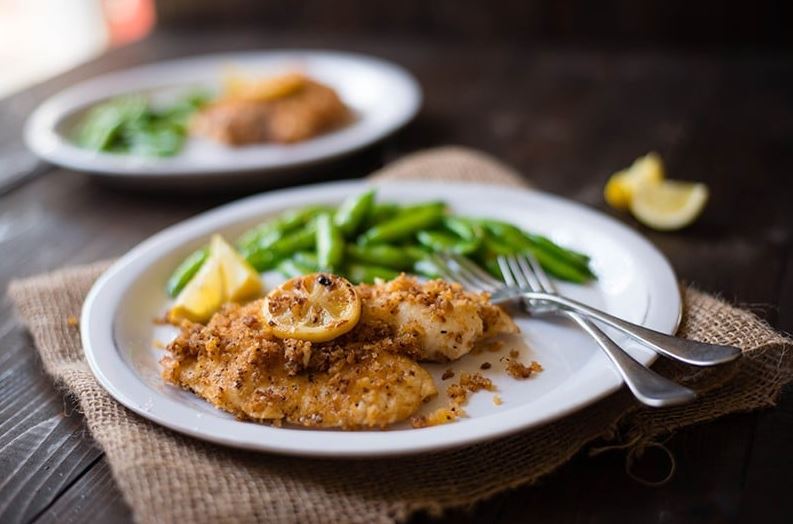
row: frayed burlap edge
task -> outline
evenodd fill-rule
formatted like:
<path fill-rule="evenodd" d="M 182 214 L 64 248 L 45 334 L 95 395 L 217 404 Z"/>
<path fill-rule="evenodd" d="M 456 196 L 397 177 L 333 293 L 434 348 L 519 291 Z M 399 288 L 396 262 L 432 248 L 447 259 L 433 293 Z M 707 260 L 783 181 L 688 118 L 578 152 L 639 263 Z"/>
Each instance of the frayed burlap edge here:
<path fill-rule="evenodd" d="M 385 460 L 314 460 L 244 452 L 212 445 L 177 434 L 140 418 L 116 403 L 95 381 L 83 357 L 78 330 L 67 318 L 78 315 L 88 289 L 109 263 L 103 262 L 13 282 L 8 291 L 23 321 L 30 330 L 47 372 L 77 399 L 91 433 L 105 452 L 117 483 L 138 522 L 390 522 L 404 520 L 417 509 L 437 514 L 448 508 L 469 506 L 498 492 L 531 483 L 563 464 L 594 439 L 619 437 L 622 445 L 642 446 L 680 427 L 713 419 L 727 413 L 755 409 L 773 404 L 783 385 L 793 379 L 792 343 L 752 314 L 691 288 L 684 289 L 685 312 L 679 334 L 690 338 L 737 345 L 744 350 L 744 358 L 730 366 L 701 370 L 661 360 L 656 369 L 700 391 L 700 399 L 690 405 L 653 410 L 640 406 L 623 390 L 578 412 L 544 426 L 492 442 L 441 453 Z M 413 155 L 376 174 L 376 179 L 435 178 L 521 185 L 519 177 L 483 154 L 456 148 L 445 148 Z"/>

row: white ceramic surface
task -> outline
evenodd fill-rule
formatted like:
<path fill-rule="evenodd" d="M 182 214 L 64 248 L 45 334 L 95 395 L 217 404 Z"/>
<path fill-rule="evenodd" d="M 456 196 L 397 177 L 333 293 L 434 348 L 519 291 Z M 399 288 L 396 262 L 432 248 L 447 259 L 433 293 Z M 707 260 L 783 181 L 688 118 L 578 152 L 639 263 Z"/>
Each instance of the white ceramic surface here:
<path fill-rule="evenodd" d="M 291 50 L 287 51 L 258 51 L 204 56 L 158 63 L 100 76 L 62 91 L 40 105 L 25 124 L 25 139 L 28 147 L 47 161 L 73 169 L 118 178 L 206 177 L 292 169 L 344 155 L 378 141 L 407 123 L 417 112 L 421 103 L 421 90 L 415 79 L 400 66 L 375 58 L 340 52 Z M 261 76 L 299 69 L 335 89 L 356 116 L 354 122 L 340 129 L 300 143 L 287 145 L 265 144 L 232 148 L 201 138 L 189 138 L 182 152 L 173 157 L 151 158 L 95 152 L 77 147 L 68 137 L 83 110 L 110 97 L 132 93 L 151 93 L 155 98 L 166 99 L 197 86 L 218 92 L 222 74 L 230 67 Z"/>
<path fill-rule="evenodd" d="M 162 287 L 171 270 L 188 253 L 205 242 L 210 234 L 219 230 L 230 239 L 267 216 L 283 210 L 312 203 L 334 203 L 367 187 L 362 181 L 316 185 L 253 196 L 203 214 L 158 233 L 129 252 L 98 280 L 85 302 L 81 322 L 84 347 L 91 368 L 102 385 L 121 403 L 143 416 L 178 431 L 207 440 L 241 448 L 299 455 L 339 457 L 369 457 L 420 452 L 465 445 L 546 423 L 581 408 L 621 387 L 621 380 L 594 343 L 566 322 L 516 317 L 523 334 L 510 341 L 501 352 L 470 355 L 450 365 L 427 365 L 442 393 L 449 383 L 439 379 L 445 369 L 477 371 L 484 360 L 492 363 L 492 368 L 482 373 L 494 380 L 504 404 L 494 405 L 491 392 L 475 393 L 466 409 L 470 417 L 445 425 L 413 430 L 404 425 L 385 431 L 353 432 L 283 428 L 239 421 L 192 395 L 162 382 L 158 361 L 162 354 L 154 341 L 167 342 L 174 336 L 173 328 L 154 325 L 152 319 L 166 312 L 169 301 Z M 590 254 L 599 280 L 588 286 L 561 285 L 563 292 L 622 317 L 670 334 L 676 330 L 682 307 L 675 276 L 668 262 L 648 241 L 620 223 L 586 207 L 544 193 L 471 184 L 401 183 L 379 185 L 378 199 L 404 202 L 443 199 L 458 213 L 504 219 Z M 498 358 L 514 347 L 520 350 L 522 361 L 538 360 L 545 369 L 526 381 L 509 378 Z M 656 357 L 647 350 L 626 343 L 632 354 L 646 364 Z M 425 413 L 445 403 L 445 392 L 421 410 Z M 276 281 L 269 275 L 266 279 L 271 286 Z"/>

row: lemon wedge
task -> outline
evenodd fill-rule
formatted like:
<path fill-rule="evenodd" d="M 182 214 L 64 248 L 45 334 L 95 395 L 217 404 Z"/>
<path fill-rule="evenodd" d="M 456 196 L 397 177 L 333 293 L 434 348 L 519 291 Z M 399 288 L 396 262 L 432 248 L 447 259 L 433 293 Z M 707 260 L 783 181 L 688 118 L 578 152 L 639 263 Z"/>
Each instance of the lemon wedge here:
<path fill-rule="evenodd" d="M 223 275 L 219 258 L 210 257 L 177 297 L 175 303 L 168 313 L 168 319 L 172 322 L 177 322 L 185 319 L 197 322 L 205 322 L 224 304 L 224 288 Z"/>
<path fill-rule="evenodd" d="M 664 168 L 660 156 L 656 153 L 649 153 L 633 162 L 629 168 L 618 172 L 611 176 L 604 189 L 604 198 L 609 205 L 618 210 L 629 210 L 633 197 L 641 187 L 660 183 L 664 178 Z"/>
<path fill-rule="evenodd" d="M 252 266 L 219 235 L 214 235 L 210 241 L 209 256 L 197 273 L 179 294 L 168 314 L 169 321 L 175 322 L 185 319 L 197 322 L 206 322 L 225 302 L 238 302 L 255 297 L 261 292 L 262 286 L 259 275 Z"/>
<path fill-rule="evenodd" d="M 314 342 L 325 342 L 338 337 L 352 330 L 360 319 L 361 301 L 354 286 L 347 280 L 339 276 L 326 273 L 315 273 L 290 279 L 269 293 L 263 304 L 263 315 L 274 335 L 280 338 L 292 338 Z"/>
<path fill-rule="evenodd" d="M 233 302 L 239 302 L 253 297 L 260 294 L 262 287 L 260 276 L 252 266 L 232 247 L 219 235 L 213 235 L 210 244 L 210 256 L 218 258 L 221 262 L 223 277 L 225 300 Z"/>
<path fill-rule="evenodd" d="M 707 202 L 709 193 L 707 188 L 704 184 L 669 180 L 656 184 L 642 185 L 633 196 L 630 205 L 630 211 L 640 222 L 656 230 L 667 231 L 680 229 L 692 223 L 702 212 Z"/>

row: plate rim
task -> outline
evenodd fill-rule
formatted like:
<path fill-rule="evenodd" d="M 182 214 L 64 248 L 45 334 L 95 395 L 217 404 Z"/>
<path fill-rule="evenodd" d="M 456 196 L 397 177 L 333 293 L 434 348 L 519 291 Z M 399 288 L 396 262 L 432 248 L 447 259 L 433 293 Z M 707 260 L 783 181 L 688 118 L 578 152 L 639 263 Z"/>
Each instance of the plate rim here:
<path fill-rule="evenodd" d="M 431 185 L 449 189 L 449 182 L 376 182 L 357 180 L 323 183 L 253 195 L 209 210 L 170 226 L 144 240 L 119 259 L 98 278 L 87 295 L 81 314 L 81 341 L 90 369 L 102 387 L 121 404 L 141 416 L 183 434 L 219 444 L 250 450 L 290 455 L 330 458 L 372 458 L 426 453 L 466 446 L 485 441 L 494 440 L 549 423 L 581 410 L 621 388 L 622 380 L 608 368 L 598 374 L 601 383 L 599 390 L 588 397 L 572 402 L 564 408 L 528 424 L 515 424 L 484 432 L 474 437 L 466 436 L 405 445 L 395 438 L 387 447 L 381 445 L 375 449 L 350 445 L 319 449 L 315 447 L 308 449 L 298 442 L 280 438 L 281 442 L 253 442 L 230 435 L 211 433 L 197 426 L 175 421 L 161 414 L 161 410 L 142 406 L 138 400 L 129 397 L 122 384 L 117 384 L 106 372 L 120 374 L 140 383 L 143 388 L 149 388 L 127 364 L 115 339 L 115 319 L 121 296 L 106 295 L 113 291 L 112 285 L 122 283 L 125 270 L 146 254 L 162 250 L 161 256 L 174 250 L 171 239 L 187 228 L 201 228 L 203 222 L 210 222 L 215 216 L 233 213 L 235 208 L 243 209 L 256 203 L 274 208 L 280 200 L 285 203 L 296 195 L 326 192 L 330 189 L 347 192 L 373 186 L 398 186 L 403 190 L 425 188 Z M 682 314 L 682 299 L 674 270 L 665 256 L 645 237 L 611 217 L 582 204 L 541 191 L 520 189 L 520 193 L 576 210 L 596 219 L 616 226 L 617 230 L 638 242 L 638 246 L 654 257 L 663 279 L 671 279 L 672 288 L 667 298 L 675 301 L 676 311 L 659 329 L 672 334 L 679 326 Z M 309 441 L 313 433 L 344 435 L 359 445 L 369 439 L 359 436 L 393 434 L 399 432 L 435 431 L 452 426 L 439 426 L 417 430 L 398 430 L 387 432 L 351 432 L 274 428 L 255 423 L 230 422 L 254 425 L 253 433 L 261 433 L 263 427 L 274 431 L 308 435 Z M 515 189 L 474 183 L 454 182 L 453 186 L 464 187 L 477 193 L 507 191 L 515 194 Z M 122 366 L 118 371 L 106 367 L 106 356 L 99 347 L 103 339 L 114 346 L 109 358 Z M 160 401 L 181 412 L 195 412 L 194 408 L 162 395 Z M 636 357 L 643 364 L 651 364 L 658 356 L 648 351 Z M 112 311 L 100 304 L 110 299 L 113 303 Z M 229 223 L 242 222 L 245 217 L 238 217 Z M 130 282 L 122 291 L 137 280 L 128 278 Z M 105 335 L 97 334 L 97 330 L 103 330 Z"/>
<path fill-rule="evenodd" d="M 73 84 L 48 97 L 36 107 L 26 120 L 23 127 L 23 139 L 27 148 L 42 159 L 62 167 L 88 173 L 95 176 L 114 178 L 134 178 L 143 180 L 164 177 L 175 180 L 193 177 L 209 178 L 227 174 L 249 175 L 253 173 L 284 172 L 344 157 L 354 152 L 381 141 L 411 122 L 422 108 L 424 95 L 421 86 L 413 74 L 404 67 L 387 59 L 363 53 L 331 49 L 307 48 L 280 48 L 268 50 L 258 50 L 254 49 L 187 56 L 141 64 L 126 68 L 107 72 Z M 96 159 L 104 154 L 83 150 L 69 143 L 56 130 L 57 125 L 61 122 L 67 113 L 75 109 L 75 103 L 69 99 L 96 84 L 112 82 L 114 78 L 172 65 L 186 65 L 199 62 L 246 60 L 257 58 L 269 59 L 287 58 L 291 55 L 308 59 L 317 58 L 351 60 L 387 71 L 402 82 L 408 95 L 407 110 L 391 123 L 369 134 L 356 138 L 328 153 L 309 155 L 304 159 L 288 159 L 275 162 L 224 166 L 211 168 L 194 165 L 187 169 L 156 162 L 142 161 L 113 166 L 97 165 Z M 308 140 L 302 144 L 308 143 L 319 136 Z"/>

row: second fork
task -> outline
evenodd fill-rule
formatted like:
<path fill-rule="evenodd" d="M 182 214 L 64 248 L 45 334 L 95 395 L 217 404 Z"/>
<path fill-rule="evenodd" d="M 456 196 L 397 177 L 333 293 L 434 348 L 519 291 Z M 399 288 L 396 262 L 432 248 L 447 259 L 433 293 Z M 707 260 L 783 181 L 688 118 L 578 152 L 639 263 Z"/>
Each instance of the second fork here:
<path fill-rule="evenodd" d="M 656 407 L 675 405 L 692 400 L 696 396 L 695 392 L 671 381 L 643 366 L 609 338 L 606 334 L 590 321 L 575 313 L 560 308 L 548 307 L 538 309 L 527 300 L 521 300 L 523 307 L 534 313 L 555 313 L 568 317 L 590 335 L 604 352 L 615 367 L 625 383 L 637 399 L 644 404 Z M 459 282 L 469 288 L 491 292 L 504 287 L 505 283 L 499 282 L 473 263 L 464 258 L 451 255 L 440 255 L 437 263 L 446 277 Z M 511 285 L 546 292 L 553 292 L 553 285 L 547 277 L 543 281 L 529 273 L 524 273 L 519 264 L 515 263 L 513 272 L 506 259 L 499 259 L 499 263 L 507 285 Z"/>

